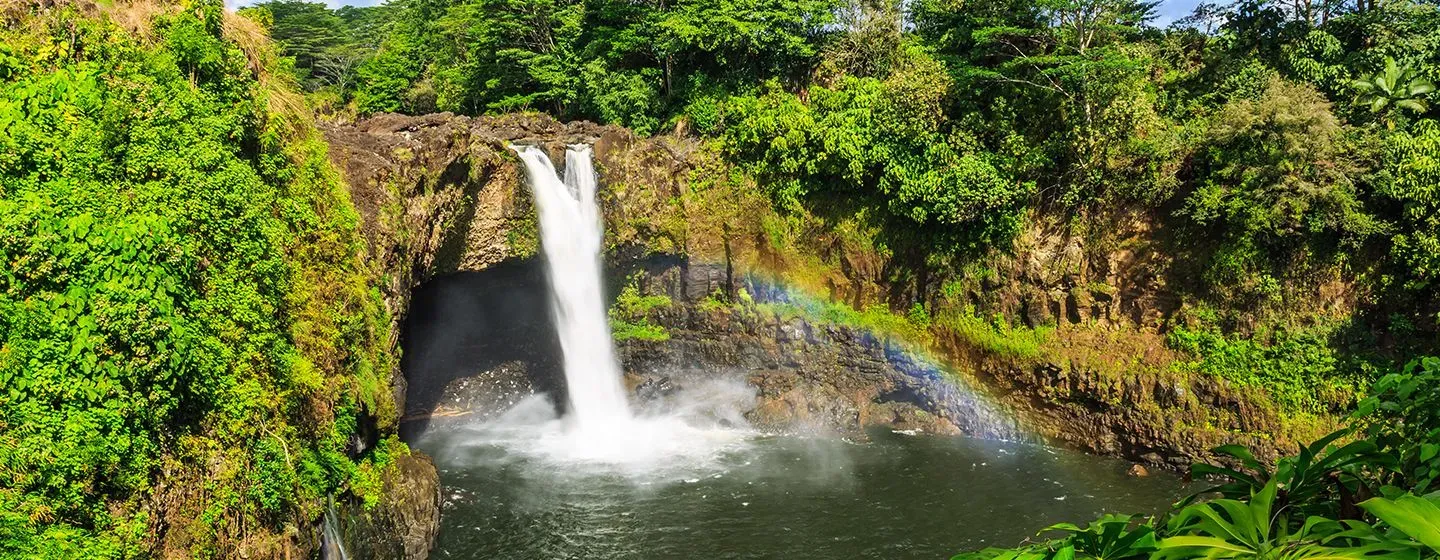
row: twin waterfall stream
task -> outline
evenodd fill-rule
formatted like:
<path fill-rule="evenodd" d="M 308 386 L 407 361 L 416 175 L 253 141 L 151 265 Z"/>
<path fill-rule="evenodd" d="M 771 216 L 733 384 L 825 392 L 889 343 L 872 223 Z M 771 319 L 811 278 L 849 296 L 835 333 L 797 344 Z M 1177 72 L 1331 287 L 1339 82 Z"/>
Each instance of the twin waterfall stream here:
<path fill-rule="evenodd" d="M 573 429 L 584 431 L 607 431 L 619 429 L 632 420 L 612 342 L 601 284 L 601 251 L 603 247 L 603 221 L 596 199 L 596 182 L 590 147 L 575 144 L 567 149 L 564 181 L 560 180 L 550 159 L 543 149 L 533 146 L 513 146 L 523 162 L 537 205 L 542 245 L 551 297 L 551 309 L 561 345 Z"/>

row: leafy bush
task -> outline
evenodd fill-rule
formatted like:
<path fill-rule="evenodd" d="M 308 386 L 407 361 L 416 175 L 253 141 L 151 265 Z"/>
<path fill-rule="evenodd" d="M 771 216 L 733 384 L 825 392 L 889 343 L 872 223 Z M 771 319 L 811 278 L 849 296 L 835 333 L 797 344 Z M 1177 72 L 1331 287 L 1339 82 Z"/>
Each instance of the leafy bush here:
<path fill-rule="evenodd" d="M 133 35 L 101 16 L 88 16 L 74 7 L 34 8 L 32 24 L 0 28 L 5 70 L 0 86 L 0 298 L 0 516 L 0 557 L 33 550 L 50 557 L 145 556 L 165 529 L 187 532 L 195 555 L 239 555 L 242 526 L 253 537 L 314 519 L 319 498 L 342 490 L 359 460 L 344 455 L 359 414 L 374 415 L 387 427 L 396 417 L 388 392 L 391 358 L 383 349 L 388 321 L 360 259 L 364 250 L 348 195 L 328 163 L 318 135 L 286 108 L 287 96 L 254 61 L 271 60 L 265 45 L 217 1 L 197 0 L 179 8 L 158 10 L 147 34 Z M 151 511 L 154 500 L 193 505 L 173 510 Z M 206 504 L 185 495 L 204 491 L 212 497 Z"/>
<path fill-rule="evenodd" d="M 1374 383 L 1371 395 L 1357 406 L 1354 416 L 1364 429 L 1367 436 L 1374 441 L 1385 451 L 1394 455 L 1399 463 L 1396 472 L 1400 478 L 1389 482 L 1394 485 L 1414 488 L 1419 493 L 1433 492 L 1440 488 L 1436 481 L 1440 476 L 1440 390 L 1440 358 L 1428 357 L 1410 362 L 1402 371 L 1386 375 Z"/>
<path fill-rule="evenodd" d="M 1071 533 L 1065 537 L 1014 549 L 990 549 L 957 555 L 954 560 L 1055 560 L 1093 558 L 1110 560 L 1239 559 L 1291 559 L 1416 560 L 1440 556 L 1440 496 L 1423 494 L 1431 480 L 1404 477 L 1414 465 L 1396 461 L 1394 443 L 1416 447 L 1430 446 L 1429 456 L 1433 459 L 1435 403 L 1422 396 L 1411 409 L 1407 399 L 1440 369 L 1440 359 L 1426 358 L 1379 383 L 1355 420 L 1368 427 L 1367 438 L 1341 443 L 1355 432 L 1341 429 L 1303 448 L 1297 456 L 1282 458 L 1272 473 L 1241 446 L 1225 446 L 1215 450 L 1240 462 L 1241 468 L 1196 464 L 1194 474 L 1221 476 L 1226 482 L 1178 504 L 1176 510 L 1164 517 L 1136 520 L 1128 516 L 1107 516 L 1083 530 L 1069 523 L 1051 527 Z M 1207 501 L 1194 501 L 1218 491 L 1221 497 Z M 1401 418 L 1416 422 L 1408 426 Z"/>
<path fill-rule="evenodd" d="M 1177 367 L 1221 378 L 1239 386 L 1263 389 L 1282 410 L 1290 412 L 1317 413 L 1348 410 L 1363 393 L 1366 375 L 1362 366 L 1353 364 L 1331 345 L 1326 329 L 1291 330 L 1279 329 L 1258 332 L 1250 336 L 1226 335 L 1215 329 L 1191 330 L 1183 327 L 1174 329 L 1165 337 L 1168 346 L 1192 355 L 1193 361 L 1184 362 Z"/>
<path fill-rule="evenodd" d="M 729 102 L 724 137 L 727 153 L 751 168 L 780 208 L 792 208 L 809 201 L 837 199 L 876 204 L 885 208 L 897 231 L 924 230 L 920 238 L 936 243 L 940 252 L 975 252 L 987 245 L 1006 240 L 1017 230 L 1022 209 L 1033 187 L 1005 176 L 995 165 L 993 159 L 961 131 L 944 131 L 942 109 L 950 84 L 939 64 L 921 54 L 916 54 L 886 79 L 846 77 L 837 88 L 810 88 L 808 104 L 792 94 L 773 89 L 758 97 L 734 98 Z"/>
<path fill-rule="evenodd" d="M 669 339 L 669 333 L 664 327 L 653 323 L 648 316 L 652 310 L 671 305 L 671 300 L 665 295 L 641 295 L 637 284 L 633 281 L 624 287 L 609 311 L 609 320 L 612 337 L 618 341 L 632 340 L 649 341 L 664 341 Z"/>
<path fill-rule="evenodd" d="M 1205 464 L 1192 465 L 1191 474 L 1203 477 L 1221 476 L 1226 482 L 1192 495 L 1187 502 L 1199 496 L 1214 493 L 1238 500 L 1265 490 L 1265 484 L 1277 484 L 1281 488 L 1275 496 L 1277 510 L 1298 520 L 1318 515 L 1335 517 L 1356 505 L 1352 497 L 1359 495 L 1372 495 L 1376 489 L 1367 485 L 1367 469 L 1392 469 L 1395 465 L 1394 457 L 1382 451 L 1374 441 L 1361 439 L 1335 445 L 1354 434 L 1354 430 L 1346 428 L 1336 431 L 1300 449 L 1298 455 L 1277 460 L 1273 473 L 1243 446 L 1227 445 L 1215 449 L 1216 454 L 1238 462 L 1238 468 Z"/>
<path fill-rule="evenodd" d="M 1400 225 L 1393 236 L 1390 252 L 1395 261 L 1387 280 L 1419 293 L 1421 301 L 1434 301 L 1434 294 L 1440 293 L 1440 123 L 1426 120 L 1418 124 L 1413 131 L 1400 131 L 1388 137 L 1385 148 L 1383 175 L 1386 180 L 1380 183 L 1379 193 L 1400 208 L 1397 221 Z"/>
<path fill-rule="evenodd" d="M 1205 281 L 1228 300 L 1251 296 L 1274 299 L 1277 288 L 1273 277 L 1304 251 L 1327 253 L 1339 247 L 1355 248 L 1384 229 L 1384 225 L 1365 209 L 1355 179 L 1358 171 L 1349 154 L 1342 128 L 1324 97 L 1309 87 L 1273 77 L 1257 99 L 1239 98 L 1225 105 L 1212 121 L 1204 148 L 1205 168 L 1194 191 L 1187 196 L 1180 214 L 1199 229 L 1194 235 L 1198 242 L 1218 245 Z"/>

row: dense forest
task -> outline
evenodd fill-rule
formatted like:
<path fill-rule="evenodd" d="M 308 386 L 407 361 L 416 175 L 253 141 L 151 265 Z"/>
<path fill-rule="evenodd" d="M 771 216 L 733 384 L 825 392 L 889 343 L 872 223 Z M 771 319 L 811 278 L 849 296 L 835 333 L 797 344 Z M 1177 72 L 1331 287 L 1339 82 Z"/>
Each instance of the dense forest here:
<path fill-rule="evenodd" d="M 643 134 L 676 128 L 718 139 L 730 157 L 749 166 L 780 206 L 847 198 L 876 209 L 916 246 L 943 261 L 1004 241 L 1029 208 L 1058 207 L 1085 213 L 1104 206 L 1129 205 L 1153 209 L 1182 224 L 1205 252 L 1204 292 L 1228 303 L 1254 306 L 1281 299 L 1286 272 L 1341 265 L 1425 328 L 1433 326 L 1436 273 L 1432 183 L 1436 109 L 1428 102 L 1440 63 L 1440 15 L 1433 4 L 1405 2 L 1375 4 L 1242 2 L 1222 7 L 1208 4 L 1164 30 L 1152 26 L 1155 4 L 1119 1 L 1025 2 L 664 2 L 414 1 L 332 11 L 317 4 L 272 1 L 242 11 L 267 25 L 293 59 L 297 76 L 335 111 L 424 113 L 439 110 L 470 114 L 527 110 L 625 125 Z"/>
<path fill-rule="evenodd" d="M 390 325 L 367 264 L 354 210 L 311 119 L 352 120 L 383 112 L 485 114 L 524 111 L 622 125 L 638 133 L 699 137 L 735 171 L 751 177 L 778 214 L 794 218 L 844 214 L 877 228 L 871 243 L 903 265 L 886 270 L 905 295 L 889 305 L 913 323 L 929 322 L 951 279 L 970 274 L 980 256 L 1004 249 L 1036 215 L 1066 216 L 1067 227 L 1086 231 L 1136 213 L 1162 224 L 1186 277 L 1187 321 L 1167 330 L 1167 344 L 1196 355 L 1201 372 L 1263 386 L 1286 413 L 1344 416 L 1350 426 L 1271 466 L 1232 446 L 1230 467 L 1196 466 L 1195 473 L 1224 479 L 1216 500 L 1187 501 L 1162 518 L 1108 517 L 1012 550 L 985 550 L 963 558 L 1295 558 L 1412 559 L 1440 555 L 1440 363 L 1433 359 L 1440 327 L 1440 6 L 1420 0 L 1208 2 L 1166 28 L 1156 25 L 1156 4 L 1124 0 L 395 0 L 369 9 L 279 0 L 228 11 L 218 0 L 155 2 L 0 3 L 0 319 L 0 557 L 129 559 L 178 550 L 197 558 L 238 550 L 273 555 L 295 526 L 318 518 L 323 499 L 345 490 L 373 500 L 379 474 L 408 449 L 393 437 L 369 448 L 355 444 L 364 417 L 390 430 L 398 416 L 388 395 Z M 1359 293 L 1356 314 L 1329 323 L 1300 313 L 1310 288 L 1336 278 Z M 188 522 L 157 544 L 161 523 Z"/>
<path fill-rule="evenodd" d="M 1432 100 L 1440 65 L 1440 8 L 1427 2 L 1331 3 L 1242 1 L 1223 6 L 1207 3 L 1164 29 L 1154 24 L 1157 4 L 1116 0 L 984 2 L 916 1 L 604 2 L 406 0 L 377 7 L 332 9 L 296 1 L 262 3 L 241 11 L 272 30 L 319 109 L 341 120 L 380 112 L 484 114 L 526 110 L 623 125 L 638 132 L 695 135 L 754 180 L 776 209 L 793 221 L 838 216 L 879 232 L 862 242 L 891 257 L 889 282 L 907 287 L 887 305 L 927 320 L 961 304 L 946 301 L 954 278 L 984 276 L 982 255 L 1001 250 L 1036 216 L 1067 216 L 1067 227 L 1078 232 L 1102 232 L 1139 214 L 1163 230 L 1177 271 L 1172 287 L 1186 300 L 1184 317 L 1166 325 L 1169 347 L 1195 356 L 1198 371 L 1265 388 L 1287 413 L 1343 413 L 1353 407 L 1369 382 L 1433 347 L 1440 320 L 1440 243 L 1436 185 L 1440 183 L 1440 109 Z M 1336 283 L 1355 291 L 1356 312 L 1336 319 L 1309 312 L 1316 287 Z"/>
<path fill-rule="evenodd" d="M 887 232 L 880 242 L 921 268 L 958 272 L 969 257 L 1004 244 L 1031 212 L 1069 213 L 1077 223 L 1107 219 L 1117 207 L 1150 213 L 1176 232 L 1179 258 L 1195 266 L 1190 293 L 1213 308 L 1212 323 L 1231 331 L 1265 311 L 1295 306 L 1291 284 L 1312 284 L 1331 272 L 1358 281 L 1375 305 L 1369 315 L 1401 339 L 1435 331 L 1440 268 L 1436 215 L 1437 108 L 1430 102 L 1440 63 L 1440 12 L 1433 3 L 1253 2 L 1202 6 L 1163 30 L 1153 25 L 1156 4 L 1122 1 L 911 2 L 763 1 L 754 2 L 458 1 L 405 0 L 377 7 L 336 9 L 294 1 L 264 3 L 241 11 L 272 30 L 315 100 L 335 115 L 445 111 L 473 114 L 529 110 L 623 125 L 643 134 L 672 130 L 712 138 L 727 158 L 754 174 L 777 208 L 860 208 Z"/>

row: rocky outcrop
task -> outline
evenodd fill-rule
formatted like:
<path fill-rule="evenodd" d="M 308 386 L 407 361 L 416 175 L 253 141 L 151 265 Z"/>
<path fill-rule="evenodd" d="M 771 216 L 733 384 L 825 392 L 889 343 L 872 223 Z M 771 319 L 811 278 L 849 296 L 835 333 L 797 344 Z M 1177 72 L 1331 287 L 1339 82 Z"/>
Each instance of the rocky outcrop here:
<path fill-rule="evenodd" d="M 390 346 L 399 354 L 401 325 L 410 310 L 412 290 L 426 280 L 449 272 L 486 270 L 534 254 L 539 247 L 534 211 L 508 143 L 527 143 L 545 146 L 559 162 L 567 143 L 594 144 L 598 166 L 617 179 L 632 175 L 651 184 L 661 184 L 668 173 L 678 182 L 685 171 L 674 171 L 674 162 L 685 159 L 651 141 L 638 141 L 624 129 L 582 123 L 563 124 L 549 117 L 520 115 L 472 118 L 445 113 L 422 116 L 381 115 L 352 124 L 319 123 L 329 145 L 330 160 L 344 175 L 368 245 L 368 259 L 382 283 L 382 294 L 392 321 Z M 418 452 L 386 481 L 386 501 L 363 512 L 349 509 L 342 513 L 355 541 L 358 558 L 424 558 L 438 524 L 438 502 L 416 498 L 439 485 L 434 466 Z M 392 373 L 392 393 L 397 410 L 406 411 L 408 389 L 405 375 L 398 369 Z"/>
<path fill-rule="evenodd" d="M 744 307 L 710 310 L 682 304 L 657 314 L 658 323 L 667 326 L 671 339 L 661 342 L 633 340 L 619 345 L 628 380 L 642 400 L 649 391 L 688 384 L 732 372 L 756 391 L 754 404 L 743 413 L 753 427 L 774 432 L 819 430 L 862 439 L 866 428 L 874 426 L 946 434 L 962 433 L 993 439 L 1015 439 L 1023 435 L 1016 425 L 974 390 L 945 375 L 941 368 L 892 343 L 859 329 L 834 325 L 817 325 L 798 318 L 787 318 Z"/>
<path fill-rule="evenodd" d="M 702 304 L 727 277 L 723 266 L 679 262 L 634 279 L 620 269 L 615 276 L 643 281 L 648 294 L 668 294 L 672 303 L 654 310 L 645 318 L 666 330 L 667 341 L 622 340 L 618 345 L 628 385 L 641 405 L 663 407 L 675 400 L 693 403 L 692 395 L 731 381 L 745 390 L 726 393 L 726 412 L 741 412 L 750 425 L 769 431 L 818 431 L 862 439 L 866 427 L 877 426 L 942 433 L 966 433 L 997 438 L 1013 438 L 1020 432 L 975 392 L 946 376 L 937 366 L 894 344 L 853 327 L 813 324 L 797 317 L 782 317 L 754 306 Z M 419 377 L 413 385 L 404 433 L 410 436 L 451 421 L 471 422 L 496 416 L 527 396 L 543 392 L 564 403 L 563 373 L 553 343 L 536 343 L 554 330 L 545 318 L 544 282 L 533 264 L 446 277 L 424 287 L 416 294 L 410 334 L 418 340 L 407 348 L 408 372 Z M 526 320 L 506 306 L 519 301 L 541 318 Z M 511 282 L 506 278 L 528 278 L 532 282 Z"/>
<path fill-rule="evenodd" d="M 643 395 L 646 387 L 664 386 L 735 371 L 757 392 L 754 404 L 744 414 L 758 428 L 776 431 L 819 428 L 859 438 L 870 425 L 935 433 L 962 433 L 994 439 L 1017 439 L 1024 432 L 978 390 L 894 340 L 885 339 L 856 327 L 814 323 L 801 317 L 778 314 L 754 305 L 718 305 L 704 300 L 732 281 L 723 266 L 688 263 L 639 278 L 644 292 L 669 296 L 672 305 L 654 310 L 647 318 L 665 329 L 669 338 L 663 341 L 627 340 L 618 345 L 629 382 Z"/>
<path fill-rule="evenodd" d="M 644 292 L 669 295 L 673 305 L 653 311 L 650 318 L 667 329 L 671 339 L 663 342 L 627 341 L 620 346 L 633 385 L 654 384 L 689 368 L 712 372 L 728 369 L 749 372 L 746 380 L 760 392 L 749 418 L 758 425 L 787 427 L 819 416 L 826 426 L 852 433 L 867 425 L 1007 439 L 1038 439 L 1058 445 L 1173 469 L 1183 469 L 1196 461 L 1216 459 L 1210 449 L 1233 442 L 1249 446 L 1261 460 L 1273 460 L 1290 452 L 1311 433 L 1293 435 L 1264 397 L 1212 377 L 1180 373 L 1168 367 L 1174 360 L 1154 333 L 1125 332 L 1122 340 L 1101 344 L 1085 337 L 1113 335 L 1105 329 L 1059 333 L 1051 354 L 1030 358 L 1003 357 L 956 336 L 938 336 L 934 348 L 904 348 L 859 329 L 761 312 L 763 306 L 706 304 L 697 294 L 714 294 L 739 283 L 757 297 L 775 297 L 754 278 L 731 279 L 720 265 L 689 265 L 651 273 L 638 280 Z M 1115 353 L 1107 361 L 1084 352 Z M 940 356 L 944 365 L 921 358 L 928 355 Z"/>
<path fill-rule="evenodd" d="M 1292 435 L 1267 401 L 1250 390 L 1233 387 L 1218 378 L 1158 369 L 1147 370 L 1142 374 L 1108 371 L 1085 365 L 1084 361 L 1002 359 L 950 338 L 941 343 L 956 365 L 974 373 L 1001 407 L 1013 415 L 1027 431 L 1057 445 L 1173 469 L 1187 469 L 1193 462 L 1219 460 L 1210 450 L 1224 444 L 1246 444 L 1259 459 L 1269 462 L 1290 453 L 1312 433 Z"/>
<path fill-rule="evenodd" d="M 430 458 L 420 453 L 412 453 L 396 458 L 396 464 L 383 475 L 379 503 L 367 507 L 361 500 L 346 500 L 336 506 L 340 534 L 349 558 L 421 560 L 427 557 L 439 529 L 441 492 L 435 467 Z"/>
<path fill-rule="evenodd" d="M 330 159 L 344 174 L 369 247 L 369 258 L 384 281 L 383 296 L 399 336 L 399 325 L 408 312 L 412 289 L 434 276 L 456 272 L 486 270 L 506 261 L 531 257 L 538 251 L 538 230 L 533 206 L 510 142 L 545 146 L 555 162 L 562 162 L 566 144 L 593 144 L 597 167 L 604 178 L 606 218 L 613 231 L 625 231 L 609 238 L 616 246 L 662 239 L 669 249 L 679 251 L 684 241 L 645 225 L 666 206 L 665 201 L 682 187 L 693 165 L 686 156 L 694 144 L 663 139 L 638 139 L 625 129 L 585 122 L 561 123 L 548 116 L 519 114 L 474 118 L 444 113 L 423 116 L 381 115 L 352 124 L 321 124 L 321 129 L 330 145 Z M 406 410 L 404 376 L 396 371 L 394 393 L 399 410 Z M 623 189 L 626 184 L 644 184 L 646 189 Z"/>

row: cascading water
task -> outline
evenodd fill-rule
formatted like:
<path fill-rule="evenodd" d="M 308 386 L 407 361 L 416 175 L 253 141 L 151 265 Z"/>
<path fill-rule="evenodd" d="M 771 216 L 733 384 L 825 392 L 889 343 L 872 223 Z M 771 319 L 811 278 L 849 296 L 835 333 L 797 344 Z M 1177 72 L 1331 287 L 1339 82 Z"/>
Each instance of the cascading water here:
<path fill-rule="evenodd" d="M 523 401 L 494 421 L 475 429 L 472 442 L 496 444 L 522 453 L 568 464 L 622 466 L 631 472 L 649 471 L 668 465 L 696 466 L 722 450 L 743 442 L 749 432 L 736 428 L 745 422 L 738 412 L 727 415 L 712 412 L 753 398 L 753 389 L 695 391 L 712 401 L 700 415 L 695 407 L 678 406 L 663 414 L 634 415 L 630 410 L 611 336 L 602 289 L 600 253 L 603 245 L 603 224 L 596 198 L 597 187 L 590 146 L 577 145 L 567 148 L 565 177 L 562 182 L 546 152 L 536 146 L 512 146 L 521 159 L 537 205 L 542 246 L 551 296 L 551 308 L 562 351 L 570 410 L 561 422 L 550 419 L 551 408 L 542 396 Z"/>
<path fill-rule="evenodd" d="M 631 419 L 607 320 L 601 284 L 600 251 L 603 243 L 603 226 L 596 199 L 596 180 L 589 146 L 578 145 L 567 148 L 565 181 L 560 180 L 547 154 L 536 146 L 514 146 L 524 165 L 537 205 L 542 244 L 551 294 L 551 311 L 555 318 L 562 350 L 572 423 L 579 431 L 612 430 Z"/>
<path fill-rule="evenodd" d="M 321 550 L 321 560 L 349 560 L 339 528 L 338 516 L 336 514 L 333 502 L 327 504 L 323 519 Z"/>

